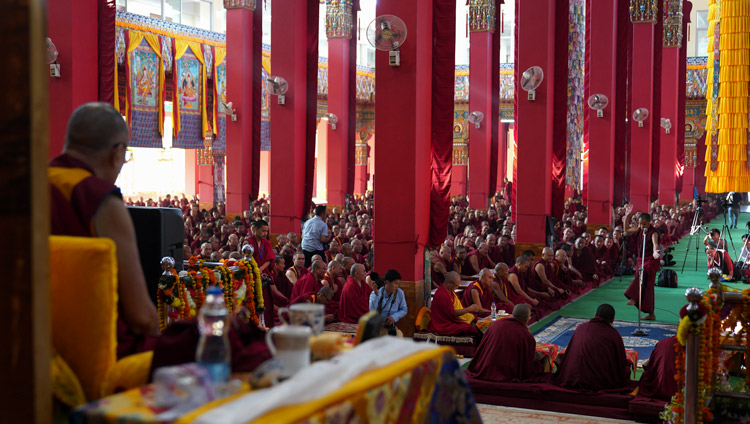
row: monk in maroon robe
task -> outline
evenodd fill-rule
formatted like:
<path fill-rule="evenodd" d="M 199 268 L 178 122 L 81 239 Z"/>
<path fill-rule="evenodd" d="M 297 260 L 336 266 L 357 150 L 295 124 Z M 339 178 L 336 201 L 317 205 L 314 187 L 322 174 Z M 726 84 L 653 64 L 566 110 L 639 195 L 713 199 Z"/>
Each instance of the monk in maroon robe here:
<path fill-rule="evenodd" d="M 315 303 L 325 305 L 329 302 L 333 295 L 333 293 L 330 287 L 324 286 L 316 293 L 306 293 L 295 298 L 291 302 L 291 304 L 306 303 Z M 330 321 L 330 317 L 333 315 L 326 314 L 326 321 Z"/>
<path fill-rule="evenodd" d="M 582 280 L 578 279 L 576 275 L 568 268 L 569 259 L 566 252 L 562 249 L 560 249 L 555 252 L 554 270 L 555 269 L 554 277 L 556 286 L 564 288 L 574 295 L 578 295 L 583 291 L 585 284 Z"/>
<path fill-rule="evenodd" d="M 125 159 L 130 137 L 128 128 L 121 116 L 111 105 L 104 103 L 87 103 L 77 108 L 73 113 L 68 124 L 64 152 L 49 162 L 50 206 L 51 234 L 85 237 L 104 237 L 112 239 L 116 247 L 118 290 L 117 339 L 117 358 L 139 352 L 151 350 L 156 342 L 155 336 L 159 334 L 159 318 L 155 307 L 149 298 L 145 277 L 138 261 L 138 248 L 131 218 L 124 204 L 120 190 L 114 185 Z"/>
<path fill-rule="evenodd" d="M 597 235 L 594 240 L 593 252 L 596 264 L 603 275 L 602 277 L 612 276 L 614 271 L 613 265 L 610 261 L 610 253 L 609 249 L 605 245 L 603 236 Z"/>
<path fill-rule="evenodd" d="M 467 375 L 472 378 L 495 382 L 512 381 L 527 381 L 540 375 L 544 369 L 541 355 L 537 355 L 535 339 L 526 326 L 530 318 L 531 308 L 526 304 L 518 304 L 513 310 L 513 316 L 496 321 L 492 324 L 484 335 L 474 357 L 467 370 Z"/>
<path fill-rule="evenodd" d="M 498 240 L 496 234 L 489 234 L 486 239 L 489 250 L 489 256 L 492 261 L 496 264 L 503 261 L 503 252 L 498 244 Z"/>
<path fill-rule="evenodd" d="M 293 256 L 293 265 L 287 269 L 286 274 L 285 274 L 287 278 L 293 285 L 306 274 L 310 272 L 304 265 L 305 259 L 304 253 L 300 251 L 301 252 L 296 252 Z"/>
<path fill-rule="evenodd" d="M 649 358 L 639 383 L 639 395 L 647 397 L 669 401 L 678 389 L 675 379 L 676 371 L 676 347 L 678 344 L 676 335 L 659 341 L 656 345 Z"/>
<path fill-rule="evenodd" d="M 357 323 L 361 317 L 369 312 L 369 297 L 372 290 L 371 286 L 367 284 L 365 268 L 362 264 L 354 264 L 351 269 L 351 274 L 347 279 L 342 291 L 339 306 L 338 318 L 341 322 L 348 323 Z"/>
<path fill-rule="evenodd" d="M 288 281 L 284 274 L 285 261 L 283 257 L 276 257 L 274 260 L 274 265 L 272 269 L 273 274 L 263 291 L 265 308 L 264 315 L 265 325 L 270 328 L 277 324 L 278 319 L 277 314 L 278 309 L 289 305 L 291 298 L 291 294 L 293 287 Z"/>
<path fill-rule="evenodd" d="M 326 314 L 331 314 L 336 321 L 339 308 L 340 300 L 343 287 L 339 279 L 342 273 L 342 266 L 339 262 L 334 260 L 329 262 L 327 271 L 326 271 L 324 279 L 329 287 L 332 289 L 332 297 L 329 302 L 326 303 Z"/>
<path fill-rule="evenodd" d="M 568 296 L 564 289 L 556 286 L 553 281 L 556 270 L 554 263 L 554 255 L 551 248 L 545 247 L 542 252 L 542 257 L 534 263 L 530 271 L 530 277 L 528 281 L 528 286 L 539 293 L 539 297 L 536 298 L 547 304 L 551 309 L 556 310 L 564 305 L 564 300 Z"/>
<path fill-rule="evenodd" d="M 440 335 L 467 335 L 474 336 L 480 333 L 477 327 L 459 318 L 467 314 L 473 314 L 479 310 L 478 306 L 473 304 L 464 308 L 460 308 L 462 305 L 454 291 L 458 286 L 461 277 L 455 272 L 449 272 L 445 277 L 445 281 L 436 291 L 432 298 L 431 311 L 431 318 L 428 328 L 429 332 Z"/>
<path fill-rule="evenodd" d="M 613 307 L 607 304 L 603 304 L 598 307 L 595 317 L 589 321 L 578 325 L 567 347 L 560 365 L 554 379 L 555 384 L 565 387 L 595 391 L 607 389 L 629 388 L 630 383 L 629 376 L 632 365 L 627 358 L 622 337 L 611 325 L 614 320 L 615 312 Z"/>
<path fill-rule="evenodd" d="M 300 296 L 306 294 L 313 294 L 318 292 L 323 286 L 321 280 L 325 277 L 326 267 L 324 261 L 316 261 L 311 265 L 312 271 L 304 275 L 294 284 L 291 299 L 295 299 Z"/>
<path fill-rule="evenodd" d="M 497 308 L 507 311 L 511 311 L 515 305 L 526 302 L 526 299 L 516 293 L 510 282 L 508 281 L 509 269 L 506 264 L 501 262 L 496 265 L 495 270 L 494 282 L 498 287 L 499 293 L 495 293 L 501 303 L 497 304 Z"/>
<path fill-rule="evenodd" d="M 638 243 L 638 258 L 636 263 L 637 269 L 632 282 L 624 294 L 629 299 L 627 304 L 638 307 L 639 293 L 640 291 L 642 302 L 640 302 L 641 311 L 648 314 L 641 319 L 648 320 L 654 320 L 654 287 L 657 274 L 661 266 L 660 261 L 660 252 L 658 249 L 659 244 L 658 240 L 659 236 L 657 231 L 650 224 L 651 219 L 650 215 L 643 213 L 639 218 L 639 226 L 627 229 L 627 233 L 635 236 L 629 237 Z M 623 220 L 625 223 L 632 213 L 632 204 L 626 209 L 627 213 Z M 640 286 L 641 272 L 643 272 L 643 287 Z"/>
<path fill-rule="evenodd" d="M 584 282 L 592 283 L 594 287 L 598 287 L 600 283 L 601 272 L 599 270 L 592 252 L 585 244 L 585 240 L 580 237 L 576 239 L 574 252 L 572 258 L 572 264 L 582 275 Z"/>
<path fill-rule="evenodd" d="M 258 266 L 261 273 L 265 273 L 270 276 L 273 274 L 272 265 L 275 258 L 275 254 L 272 246 L 270 242 L 267 238 L 269 229 L 268 228 L 268 224 L 263 220 L 255 220 L 251 225 L 251 230 L 253 235 L 249 240 L 250 245 L 254 248 L 254 258 Z"/>
<path fill-rule="evenodd" d="M 462 303 L 465 308 L 473 304 L 478 306 L 479 308 L 476 314 L 479 318 L 489 316 L 491 312 L 491 305 L 496 301 L 492 290 L 490 286 L 493 278 L 492 273 L 489 269 L 485 268 L 480 271 L 480 276 L 479 280 L 475 281 L 463 292 Z"/>

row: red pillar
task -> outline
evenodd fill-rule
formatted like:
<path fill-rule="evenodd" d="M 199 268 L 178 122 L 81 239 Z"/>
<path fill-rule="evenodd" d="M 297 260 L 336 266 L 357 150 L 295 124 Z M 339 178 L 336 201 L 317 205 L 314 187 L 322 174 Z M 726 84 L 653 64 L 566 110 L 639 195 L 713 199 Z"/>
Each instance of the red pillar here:
<path fill-rule="evenodd" d="M 594 94 L 602 94 L 607 96 L 609 103 L 602 118 L 598 118 L 594 110 L 588 111 L 588 133 L 586 137 L 589 141 L 588 178 L 587 196 L 588 204 L 588 225 L 610 226 L 612 218 L 612 203 L 614 183 L 614 149 L 616 120 L 621 118 L 614 113 L 615 103 L 625 100 L 616 97 L 616 70 L 615 65 L 617 53 L 617 0 L 588 0 L 586 6 L 588 15 L 586 21 L 586 49 L 590 56 L 590 65 L 587 69 L 588 84 L 585 85 L 584 101 Z"/>
<path fill-rule="evenodd" d="M 198 185 L 197 189 L 201 206 L 203 208 L 209 209 L 213 207 L 214 197 L 214 187 L 213 166 L 203 165 L 205 166 L 198 166 Z"/>
<path fill-rule="evenodd" d="M 233 1 L 233 8 L 228 8 L 227 13 L 226 37 L 227 41 L 227 83 L 228 101 L 233 102 L 233 107 L 237 112 L 238 118 L 236 122 L 227 118 L 227 128 L 226 155 L 227 159 L 226 206 L 227 213 L 240 214 L 245 210 L 250 209 L 250 199 L 252 175 L 252 140 L 253 124 L 252 115 L 253 67 L 253 14 L 256 6 L 254 0 Z"/>
<path fill-rule="evenodd" d="M 654 107 L 655 101 L 653 93 L 655 73 L 654 66 L 654 48 L 655 24 L 657 17 L 657 10 L 651 8 L 650 3 L 645 2 L 645 9 L 643 13 L 631 11 L 631 23 L 633 23 L 632 78 L 630 85 L 632 99 L 631 108 L 627 113 L 631 130 L 631 151 L 632 155 L 629 159 L 630 191 L 630 200 L 636 211 L 650 211 L 650 190 L 652 177 L 652 151 L 653 125 L 659 125 L 659 117 L 654 115 Z M 645 108 L 650 112 L 642 127 L 632 117 L 633 112 L 639 108 Z M 631 10 L 639 10 L 637 4 Z"/>
<path fill-rule="evenodd" d="M 60 64 L 61 78 L 49 78 L 49 156 L 53 157 L 59 155 L 62 151 L 68 121 L 73 111 L 82 104 L 98 100 L 98 15 L 98 1 L 49 1 L 47 5 L 47 14 L 51 18 L 47 20 L 48 35 L 60 53 L 56 61 Z"/>
<path fill-rule="evenodd" d="M 393 67 L 388 65 L 388 52 L 376 51 L 377 78 L 376 99 L 398 99 L 398 101 L 378 101 L 375 106 L 376 118 L 375 126 L 378 139 L 377 154 L 375 158 L 377 205 L 374 211 L 374 238 L 379 247 L 375 259 L 375 269 L 397 269 L 404 279 L 401 287 L 406 295 L 409 313 L 403 324 L 411 324 L 420 306 L 424 304 L 424 244 L 428 242 L 429 224 L 431 145 L 432 57 L 432 1 L 379 0 L 376 5 L 376 15 L 395 15 L 402 19 L 409 30 L 408 39 L 400 48 L 401 66 Z M 405 326 L 405 334 L 412 333 Z"/>
<path fill-rule="evenodd" d="M 685 91 L 685 74 L 680 79 L 683 19 L 682 18 L 682 0 L 669 2 L 670 9 L 665 9 L 663 14 L 665 35 L 663 43 L 661 67 L 661 118 L 670 119 L 672 127 L 668 133 L 663 128 L 660 137 L 659 204 L 671 205 L 675 204 L 675 198 L 678 170 L 677 145 L 681 141 L 680 132 L 684 133 L 684 129 L 680 127 L 680 115 L 685 113 L 684 97 Z"/>
<path fill-rule="evenodd" d="M 506 175 L 507 165 L 507 147 L 508 123 L 500 123 L 499 127 L 498 142 L 497 178 L 496 183 L 496 191 L 503 192 L 504 186 L 504 179 Z"/>
<path fill-rule="evenodd" d="M 468 166 L 468 145 L 464 142 L 460 143 L 456 143 L 454 138 L 452 165 L 451 196 L 466 196 L 467 192 Z"/>
<path fill-rule="evenodd" d="M 355 177 L 354 194 L 363 194 L 367 191 L 368 177 L 368 170 L 369 156 L 368 151 L 369 151 L 367 142 L 359 142 L 356 144 L 355 159 Z"/>
<path fill-rule="evenodd" d="M 493 96 L 499 96 L 499 93 L 493 93 L 492 86 L 493 74 L 492 57 L 493 39 L 495 28 L 495 0 L 484 0 L 477 2 L 472 2 L 470 6 L 469 21 L 470 36 L 469 115 L 473 112 L 479 112 L 483 114 L 483 120 L 478 128 L 473 124 L 467 122 L 469 133 L 469 204 L 470 208 L 487 209 L 489 202 L 489 198 L 493 193 L 489 193 L 491 153 L 492 129 L 498 127 L 492 125 L 491 121 L 498 118 L 492 109 Z"/>
<path fill-rule="evenodd" d="M 314 196 L 320 201 L 325 199 L 330 205 L 330 198 L 328 194 L 327 184 L 328 180 L 327 174 L 329 166 L 329 162 L 328 149 L 333 146 L 330 146 L 331 140 L 329 130 L 328 119 L 320 119 L 317 128 L 316 151 L 315 184 Z"/>
<path fill-rule="evenodd" d="M 349 162 L 349 140 L 348 135 L 350 119 L 355 119 L 355 116 L 349 116 L 350 82 L 357 75 L 350 75 L 350 51 L 352 31 L 352 1 L 331 0 L 326 9 L 326 34 L 328 38 L 328 113 L 336 115 L 337 119 L 335 131 L 332 124 L 328 126 L 328 131 L 327 190 L 327 202 L 330 207 L 336 206 L 340 207 L 344 205 L 347 192 L 349 167 L 356 165 Z"/>
<path fill-rule="evenodd" d="M 538 249 L 545 244 L 546 217 L 551 213 L 553 123 L 554 95 L 554 70 L 555 0 L 516 0 L 516 61 L 515 78 L 517 98 L 514 114 L 517 137 L 517 177 L 514 182 L 514 189 L 517 230 L 516 250 Z M 531 66 L 540 66 L 544 72 L 544 80 L 536 90 L 536 98 L 533 102 L 527 99 L 527 94 L 520 86 L 521 74 Z"/>

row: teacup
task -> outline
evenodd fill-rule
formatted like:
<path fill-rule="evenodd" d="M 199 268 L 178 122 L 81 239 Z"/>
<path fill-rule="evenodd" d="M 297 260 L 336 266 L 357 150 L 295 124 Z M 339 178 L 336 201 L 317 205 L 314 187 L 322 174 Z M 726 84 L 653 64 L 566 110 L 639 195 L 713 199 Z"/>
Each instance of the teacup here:
<path fill-rule="evenodd" d="M 266 342 L 271 352 L 274 356 L 281 364 L 281 377 L 286 378 L 290 377 L 310 364 L 310 354 L 309 339 L 312 334 L 311 328 L 304 326 L 284 325 L 271 328 L 266 334 Z"/>
<path fill-rule="evenodd" d="M 325 320 L 325 306 L 320 304 L 308 303 L 299 303 L 286 308 L 280 308 L 278 311 L 279 318 L 283 324 L 297 326 L 310 326 L 314 335 L 320 335 L 323 331 Z"/>

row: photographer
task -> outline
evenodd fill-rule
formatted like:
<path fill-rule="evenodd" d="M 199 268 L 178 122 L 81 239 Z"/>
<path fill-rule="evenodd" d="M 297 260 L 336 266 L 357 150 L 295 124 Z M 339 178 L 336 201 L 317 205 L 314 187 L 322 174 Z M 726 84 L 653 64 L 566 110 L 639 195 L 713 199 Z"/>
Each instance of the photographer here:
<path fill-rule="evenodd" d="M 729 217 L 729 228 L 737 228 L 737 226 L 740 210 L 740 203 L 742 198 L 741 194 L 734 192 L 730 192 L 727 196 L 725 202 L 725 209 L 727 210 Z"/>
<path fill-rule="evenodd" d="M 370 311 L 376 311 L 382 315 L 385 319 L 384 327 L 388 330 L 389 335 L 397 335 L 396 322 L 407 315 L 407 306 L 404 293 L 398 286 L 401 279 L 401 276 L 398 271 L 391 269 L 385 272 L 384 279 L 375 279 L 374 284 L 378 288 L 370 294 L 369 307 Z"/>

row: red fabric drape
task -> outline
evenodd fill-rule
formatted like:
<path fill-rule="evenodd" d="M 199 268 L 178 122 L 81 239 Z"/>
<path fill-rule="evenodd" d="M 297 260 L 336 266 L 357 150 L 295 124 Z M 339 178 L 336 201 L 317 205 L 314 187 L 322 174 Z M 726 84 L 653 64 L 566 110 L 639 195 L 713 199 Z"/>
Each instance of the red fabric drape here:
<path fill-rule="evenodd" d="M 589 149 L 590 143 L 590 137 L 589 128 L 591 116 L 591 109 L 587 104 L 583 107 L 584 117 L 584 128 L 582 146 L 584 151 Z M 589 166 L 587 161 L 582 167 L 581 173 L 582 183 L 581 193 L 583 204 L 588 205 L 588 170 Z M 585 46 L 591 46 L 591 31 L 588 30 L 591 26 L 591 13 L 585 13 L 585 26 L 587 30 L 585 31 Z M 584 72 L 584 101 L 588 102 L 588 97 L 591 93 L 590 85 L 591 83 L 591 76 L 590 72 Z M 588 71 L 591 70 L 591 53 L 589 48 L 584 48 L 584 69 Z M 591 0 L 586 0 L 585 7 L 586 11 L 591 11 Z"/>
<path fill-rule="evenodd" d="M 631 33 L 632 26 L 629 19 L 629 2 L 620 0 L 617 11 L 617 45 L 625 47 L 617 49 L 616 57 L 615 101 L 608 107 L 612 108 L 615 121 L 614 166 L 614 181 L 612 205 L 616 207 L 623 205 L 623 199 L 630 191 L 626 188 L 627 158 L 629 139 L 629 126 L 626 121 L 629 108 L 628 82 L 629 80 Z"/>
<path fill-rule="evenodd" d="M 499 134 L 501 127 L 499 120 L 499 89 L 500 91 L 499 79 L 501 16 L 501 7 L 505 0 L 500 0 L 496 2 L 496 25 L 492 40 L 492 45 L 491 72 L 492 78 L 491 82 L 492 102 L 489 119 L 491 135 L 490 171 L 489 174 L 490 179 L 489 186 L 489 194 L 492 198 L 498 190 L 497 183 L 498 164 Z"/>
<path fill-rule="evenodd" d="M 514 34 L 514 119 L 514 133 L 513 141 L 514 147 L 512 196 L 511 203 L 511 221 L 516 222 L 518 177 L 517 166 L 518 142 L 518 132 L 519 130 L 517 117 L 518 115 L 518 104 L 519 94 L 524 93 L 520 85 L 520 77 L 519 58 L 518 54 L 519 48 L 518 30 Z M 515 22 L 519 21 L 520 0 L 515 0 Z"/>
<path fill-rule="evenodd" d="M 690 22 L 690 15 L 692 8 L 692 3 L 687 0 L 683 0 L 683 41 L 680 50 L 680 67 L 678 77 L 678 87 L 686 87 L 686 68 L 688 23 Z M 678 165 L 682 171 L 678 173 L 676 184 L 676 193 L 680 196 L 683 186 L 683 176 L 685 171 L 685 162 L 684 143 L 685 135 L 684 131 L 685 125 L 685 113 L 679 113 L 678 116 L 675 131 L 677 131 L 677 157 Z M 686 96 L 686 89 L 679 90 L 679 99 L 678 103 L 680 112 L 685 110 Z M 688 199 L 693 193 L 688 193 Z"/>
<path fill-rule="evenodd" d="M 454 95 L 456 0 L 433 0 L 433 38 L 432 61 L 432 101 L 431 148 L 431 176 L 429 244 L 438 247 L 446 238 L 450 214 L 449 216 L 453 140 L 452 135 Z"/>
<path fill-rule="evenodd" d="M 251 167 L 250 201 L 257 199 L 259 191 L 260 173 L 261 126 L 262 92 L 263 83 L 262 70 L 262 7 L 259 5 L 253 13 L 253 43 L 252 47 L 253 51 L 252 78 L 252 116 Z"/>
<path fill-rule="evenodd" d="M 114 88 L 116 83 L 114 79 L 115 59 L 115 41 L 116 35 L 115 28 L 116 0 L 99 0 L 98 7 L 98 72 L 99 76 L 98 85 L 98 97 L 100 101 L 114 104 Z"/>
<path fill-rule="evenodd" d="M 558 0 L 555 4 L 555 43 L 554 97 L 553 134 L 552 160 L 551 217 L 561 218 L 564 212 L 566 170 L 567 160 L 567 139 L 568 87 L 568 49 L 569 27 L 569 0 Z"/>
<path fill-rule="evenodd" d="M 347 171 L 346 194 L 354 194 L 355 178 L 355 160 L 357 131 L 356 110 L 356 70 L 357 44 L 356 25 L 349 41 L 349 85 L 348 112 L 349 116 L 347 136 L 348 153 L 347 158 Z M 352 22 L 357 23 L 357 11 L 360 9 L 359 0 L 354 0 L 352 8 Z"/>
<path fill-rule="evenodd" d="M 319 0 L 307 0 L 307 60 L 306 64 L 307 74 L 306 111 L 306 149 L 305 172 L 305 184 L 303 209 L 300 213 L 300 217 L 305 216 L 311 209 L 314 184 L 316 129 L 317 107 L 317 86 L 318 64 L 318 42 L 319 4 Z"/>
<path fill-rule="evenodd" d="M 663 39 L 662 41 L 663 21 L 663 8 L 658 8 L 658 15 L 656 24 L 654 24 L 654 47 L 653 102 L 652 111 L 649 111 L 649 120 L 652 120 L 652 152 L 650 200 L 653 201 L 658 198 L 660 163 L 660 139 L 662 129 L 660 125 L 661 113 L 661 73 L 662 51 Z"/>

